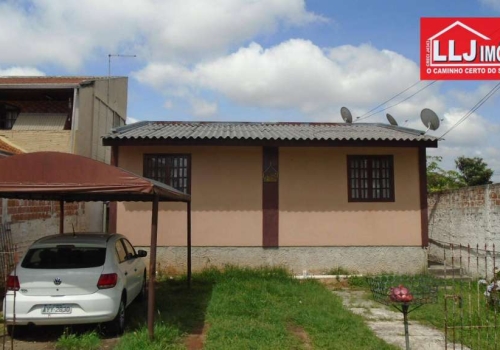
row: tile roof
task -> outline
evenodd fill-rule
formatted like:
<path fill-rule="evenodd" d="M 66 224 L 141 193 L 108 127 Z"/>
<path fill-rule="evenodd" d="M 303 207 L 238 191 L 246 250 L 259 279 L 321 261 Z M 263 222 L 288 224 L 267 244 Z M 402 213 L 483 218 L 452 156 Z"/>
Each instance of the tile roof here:
<path fill-rule="evenodd" d="M 13 154 L 19 154 L 26 153 L 23 149 L 9 141 L 4 137 L 0 136 L 0 151 L 1 151 Z"/>
<path fill-rule="evenodd" d="M 78 85 L 84 82 L 89 81 L 105 79 L 109 78 L 106 76 L 0 76 L 0 87 L 3 85 L 34 85 L 38 84 L 43 85 L 72 85 L 70 84 Z M 112 78 L 118 78 L 113 76 Z"/>
<path fill-rule="evenodd" d="M 425 135 L 423 131 L 383 124 L 373 123 L 355 123 L 351 124 L 341 123 L 266 123 L 244 122 L 150 122 L 145 121 L 117 128 L 102 139 L 106 140 L 235 140 L 298 141 L 369 141 L 438 141 L 436 137 Z"/>

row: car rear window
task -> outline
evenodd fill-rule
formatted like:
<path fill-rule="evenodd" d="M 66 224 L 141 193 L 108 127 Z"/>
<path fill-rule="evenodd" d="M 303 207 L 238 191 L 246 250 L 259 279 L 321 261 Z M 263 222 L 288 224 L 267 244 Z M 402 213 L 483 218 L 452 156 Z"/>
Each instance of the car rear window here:
<path fill-rule="evenodd" d="M 58 245 L 60 246 L 53 247 L 33 248 L 28 251 L 21 265 L 23 268 L 36 269 L 47 269 L 90 268 L 104 265 L 106 248 L 94 247 L 77 247 L 70 245 Z"/>

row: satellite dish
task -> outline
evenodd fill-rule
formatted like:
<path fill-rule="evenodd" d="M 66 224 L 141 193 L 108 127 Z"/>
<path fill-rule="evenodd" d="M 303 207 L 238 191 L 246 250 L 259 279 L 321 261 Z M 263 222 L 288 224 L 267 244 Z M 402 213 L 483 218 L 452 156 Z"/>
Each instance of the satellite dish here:
<path fill-rule="evenodd" d="M 396 126 L 398 126 L 398 124 L 394 117 L 391 114 L 387 113 L 386 115 L 387 119 L 391 125 Z"/>
<path fill-rule="evenodd" d="M 347 107 L 342 107 L 341 110 L 341 115 L 343 120 L 347 123 L 352 123 L 352 115 L 350 111 Z"/>
<path fill-rule="evenodd" d="M 433 110 L 426 108 L 424 108 L 421 112 L 421 119 L 423 123 L 428 129 L 432 130 L 436 130 L 438 129 L 440 125 L 440 121 L 437 115 Z"/>

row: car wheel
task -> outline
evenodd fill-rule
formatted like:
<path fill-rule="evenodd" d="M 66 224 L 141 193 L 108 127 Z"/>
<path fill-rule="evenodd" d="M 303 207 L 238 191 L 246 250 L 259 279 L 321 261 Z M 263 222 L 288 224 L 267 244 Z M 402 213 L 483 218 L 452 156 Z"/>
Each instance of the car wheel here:
<path fill-rule="evenodd" d="M 125 328 L 125 301 L 123 297 L 122 297 L 116 317 L 109 323 L 109 328 L 112 334 L 120 335 L 124 333 Z"/>
<path fill-rule="evenodd" d="M 138 294 L 137 299 L 138 301 L 142 301 L 146 300 L 147 294 L 147 289 L 146 291 L 147 285 L 146 276 L 146 272 L 144 272 L 142 284 L 140 293 Z"/>

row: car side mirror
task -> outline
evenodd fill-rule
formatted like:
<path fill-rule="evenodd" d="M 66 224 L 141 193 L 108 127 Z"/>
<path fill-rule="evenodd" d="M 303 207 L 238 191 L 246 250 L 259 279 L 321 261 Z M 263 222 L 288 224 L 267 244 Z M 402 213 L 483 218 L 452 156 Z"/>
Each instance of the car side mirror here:
<path fill-rule="evenodd" d="M 137 256 L 140 257 L 146 257 L 147 255 L 147 251 L 143 250 L 138 250 Z"/>

